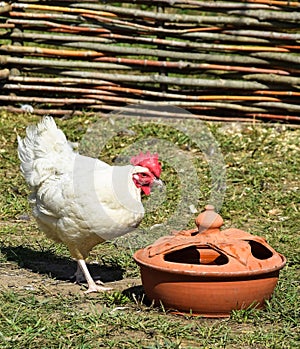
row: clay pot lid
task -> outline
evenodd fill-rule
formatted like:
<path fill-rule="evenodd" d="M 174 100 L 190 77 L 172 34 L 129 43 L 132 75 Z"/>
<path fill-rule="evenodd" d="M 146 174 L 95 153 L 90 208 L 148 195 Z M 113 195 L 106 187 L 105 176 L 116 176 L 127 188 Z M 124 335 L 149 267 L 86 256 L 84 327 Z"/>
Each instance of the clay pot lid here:
<path fill-rule="evenodd" d="M 214 209 L 213 205 L 207 205 L 204 212 L 200 213 L 195 221 L 198 229 L 186 230 L 173 233 L 173 235 L 165 236 L 159 239 L 151 245 L 136 252 L 134 258 L 138 264 L 173 273 L 187 274 L 222 277 L 235 277 L 260 274 L 272 272 L 281 269 L 285 265 L 286 261 L 285 257 L 278 253 L 268 244 L 264 238 L 252 235 L 239 229 L 232 228 L 221 230 L 220 229 L 223 224 L 223 219 Z"/>

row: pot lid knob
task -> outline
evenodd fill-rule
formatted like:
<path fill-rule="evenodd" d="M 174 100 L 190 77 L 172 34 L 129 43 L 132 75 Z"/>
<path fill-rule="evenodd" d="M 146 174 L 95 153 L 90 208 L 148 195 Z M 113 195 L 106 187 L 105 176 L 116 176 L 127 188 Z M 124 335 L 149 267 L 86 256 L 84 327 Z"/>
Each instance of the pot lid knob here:
<path fill-rule="evenodd" d="M 221 216 L 217 213 L 215 211 L 215 207 L 212 205 L 206 205 L 205 207 L 205 211 L 199 214 L 195 221 L 196 224 L 199 230 L 199 232 L 202 232 L 209 229 L 219 229 L 223 224 L 223 220 Z"/>

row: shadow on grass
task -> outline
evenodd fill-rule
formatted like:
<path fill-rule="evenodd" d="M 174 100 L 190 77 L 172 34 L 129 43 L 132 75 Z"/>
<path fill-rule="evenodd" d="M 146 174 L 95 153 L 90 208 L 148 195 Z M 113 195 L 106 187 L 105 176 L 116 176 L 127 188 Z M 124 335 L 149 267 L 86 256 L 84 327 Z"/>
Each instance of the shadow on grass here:
<path fill-rule="evenodd" d="M 74 275 L 77 268 L 77 263 L 69 258 L 58 256 L 50 251 L 36 251 L 26 247 L 19 246 L 17 247 L 0 247 L 0 252 L 6 256 L 7 260 L 17 263 L 20 268 L 24 268 L 36 273 L 43 275 L 47 275 L 58 280 L 76 281 Z M 109 266 L 94 264 L 88 264 L 88 268 L 94 280 L 100 280 L 104 282 L 109 282 L 121 280 L 124 272 L 121 267 L 115 266 Z"/>
<path fill-rule="evenodd" d="M 147 297 L 144 290 L 143 286 L 133 286 L 122 291 L 122 293 L 132 301 L 136 303 L 142 304 L 148 307 L 149 307 L 153 306 L 153 302 L 150 301 Z"/>

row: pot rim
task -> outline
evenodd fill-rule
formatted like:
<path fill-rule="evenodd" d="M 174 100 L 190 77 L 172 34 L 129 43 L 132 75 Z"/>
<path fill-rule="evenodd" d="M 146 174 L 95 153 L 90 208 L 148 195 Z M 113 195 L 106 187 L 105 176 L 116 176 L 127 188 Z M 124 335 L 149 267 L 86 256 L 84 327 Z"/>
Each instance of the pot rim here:
<path fill-rule="evenodd" d="M 215 266 L 219 270 L 214 271 L 210 270 L 215 267 L 198 264 L 181 263 L 177 263 L 166 261 L 159 256 L 160 265 L 158 265 L 155 260 L 151 261 L 155 263 L 147 263 L 144 256 L 140 256 L 145 252 L 143 248 L 134 253 L 133 257 L 135 261 L 138 265 L 153 269 L 155 270 L 172 274 L 184 275 L 197 277 L 206 277 L 231 278 L 249 276 L 261 275 L 265 275 L 282 269 L 285 265 L 287 261 L 285 256 L 279 253 L 278 254 L 283 262 L 279 265 L 275 265 L 272 267 L 262 269 L 258 269 L 249 271 L 245 270 L 230 271 L 226 270 L 221 270 L 222 266 Z M 178 264 L 182 266 L 182 265 L 193 266 L 193 268 L 189 269 L 178 268 Z M 211 268 L 209 270 L 205 270 L 206 266 Z M 163 260 L 163 263 L 160 261 Z"/>

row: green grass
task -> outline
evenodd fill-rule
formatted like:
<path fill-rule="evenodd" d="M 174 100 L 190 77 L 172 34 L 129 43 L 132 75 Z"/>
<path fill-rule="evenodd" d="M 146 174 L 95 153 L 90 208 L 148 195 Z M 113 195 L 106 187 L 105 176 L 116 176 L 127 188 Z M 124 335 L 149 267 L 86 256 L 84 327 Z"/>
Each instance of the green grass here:
<path fill-rule="evenodd" d="M 257 235 L 264 236 L 275 249 L 287 257 L 287 266 L 281 271 L 279 282 L 272 299 L 268 302 L 265 310 L 252 310 L 234 311 L 229 319 L 217 319 L 213 320 L 176 316 L 163 309 L 155 308 L 144 302 L 141 295 L 134 296 L 116 291 L 111 293 L 86 296 L 82 293 L 51 294 L 42 286 L 31 289 L 0 286 L 0 349 L 16 348 L 73 348 L 79 349 L 98 348 L 203 348 L 254 349 L 258 348 L 291 349 L 300 347 L 299 262 L 299 191 L 300 183 L 299 174 L 300 162 L 299 149 L 300 129 L 279 125 L 244 125 L 238 127 L 227 124 L 207 124 L 221 149 L 226 167 L 226 195 L 220 212 L 224 219 L 226 227 L 233 226 Z M 27 202 L 28 190 L 19 172 L 19 164 L 16 154 L 16 133 L 23 135 L 27 124 L 37 121 L 39 117 L 0 113 L 1 145 L 0 208 L 1 212 L 0 233 L 1 244 L 0 261 L 1 273 L 7 271 L 8 265 L 15 265 L 15 270 L 22 272 L 28 264 L 28 258 L 41 258 L 46 261 L 70 260 L 67 249 L 48 240 L 38 231 L 33 219 L 28 220 L 30 209 Z M 113 163 L 119 153 L 129 144 L 145 137 L 153 136 L 167 140 L 179 147 L 187 156 L 192 153 L 200 186 L 200 191 L 197 209 L 202 210 L 210 196 L 210 172 L 202 153 L 192 141 L 173 129 L 149 123 L 140 128 L 138 122 L 133 133 L 125 133 L 111 140 L 102 150 L 103 160 Z M 180 181 L 170 162 L 164 161 L 163 179 L 167 188 L 166 198 L 160 207 L 146 216 L 141 229 L 150 234 L 153 223 L 162 222 L 174 211 L 179 199 Z M 120 267 L 124 272 L 124 277 L 138 277 L 139 271 L 132 258 L 132 250 L 125 244 L 106 243 L 95 248 L 91 254 L 91 259 L 95 259 L 108 267 Z M 96 118 L 79 117 L 68 120 L 58 120 L 58 124 L 72 141 L 79 141 Z M 161 228 L 165 235 L 169 232 L 164 224 Z M 193 225 L 192 216 L 188 225 Z"/>

